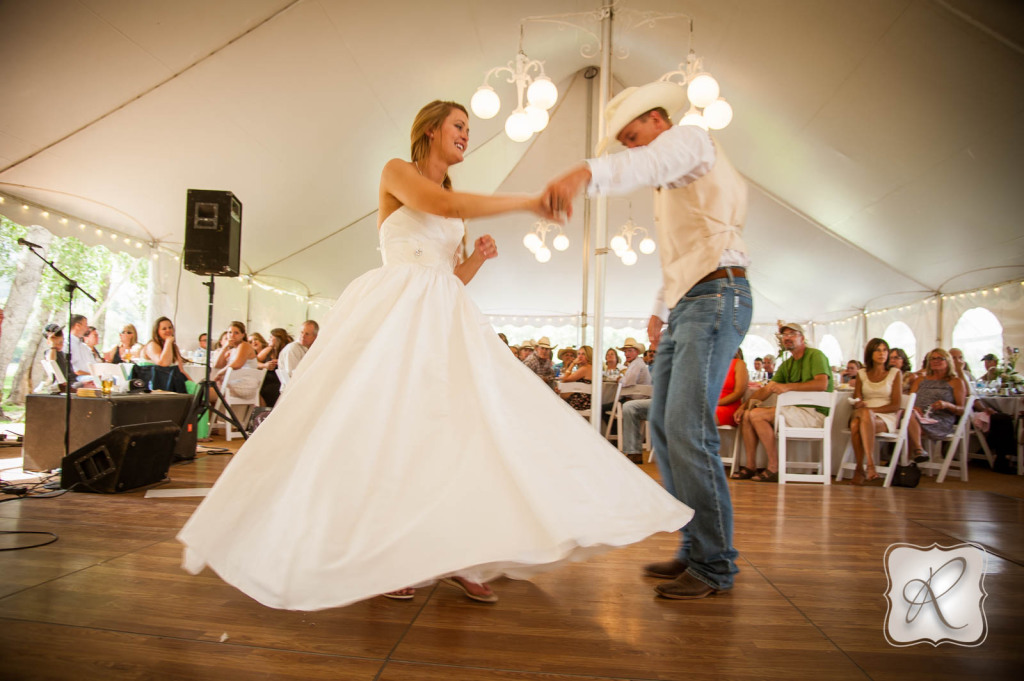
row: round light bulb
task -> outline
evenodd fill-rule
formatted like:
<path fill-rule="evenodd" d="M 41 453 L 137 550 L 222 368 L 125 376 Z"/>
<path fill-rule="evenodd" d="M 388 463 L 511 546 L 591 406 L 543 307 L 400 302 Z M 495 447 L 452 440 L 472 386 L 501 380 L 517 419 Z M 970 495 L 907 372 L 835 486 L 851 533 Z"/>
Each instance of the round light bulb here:
<path fill-rule="evenodd" d="M 524 109 L 530 125 L 533 132 L 539 132 L 546 128 L 549 121 L 549 116 L 547 111 L 531 104 Z"/>
<path fill-rule="evenodd" d="M 639 248 L 641 252 L 646 255 L 652 254 L 656 249 L 656 244 L 654 240 L 649 237 L 645 237 L 639 244 Z"/>
<path fill-rule="evenodd" d="M 523 245 L 534 254 L 537 250 L 542 244 L 542 241 L 535 232 L 528 232 L 523 239 Z"/>
<path fill-rule="evenodd" d="M 720 92 L 719 84 L 712 76 L 706 73 L 701 73 L 693 78 L 687 86 L 687 96 L 690 102 L 696 107 L 703 108 L 715 101 L 718 97 Z"/>
<path fill-rule="evenodd" d="M 704 118 L 695 108 L 691 108 L 679 123 L 680 126 L 689 125 L 699 127 L 704 130 L 708 129 L 707 121 Z"/>
<path fill-rule="evenodd" d="M 556 250 L 560 251 L 564 251 L 568 248 L 570 244 L 569 240 L 567 236 L 563 234 L 558 234 L 553 240 L 553 245 Z"/>
<path fill-rule="evenodd" d="M 617 235 L 612 238 L 609 245 L 618 256 L 628 248 L 628 244 L 625 238 L 621 235 Z"/>
<path fill-rule="evenodd" d="M 524 142 L 531 138 L 533 134 L 533 130 L 527 115 L 522 109 L 518 109 L 507 118 L 505 125 L 505 131 L 509 138 L 517 142 Z"/>
<path fill-rule="evenodd" d="M 557 100 L 558 93 L 557 88 L 551 80 L 545 76 L 540 76 L 532 82 L 527 91 L 527 99 L 530 104 L 538 107 L 546 111 L 552 107 Z"/>
<path fill-rule="evenodd" d="M 711 129 L 719 130 L 724 128 L 731 122 L 733 115 L 733 111 L 731 106 L 724 98 L 719 98 L 708 105 L 704 110 L 702 115 Z"/>
<path fill-rule="evenodd" d="M 631 249 L 623 253 L 621 257 L 622 261 L 626 266 L 630 266 L 635 265 L 638 259 L 636 252 Z"/>
<path fill-rule="evenodd" d="M 490 86 L 486 85 L 481 85 L 471 99 L 471 110 L 481 119 L 489 119 L 494 117 L 500 109 L 500 98 Z"/>
<path fill-rule="evenodd" d="M 538 262 L 543 263 L 549 262 L 552 256 L 550 249 L 545 246 L 543 246 L 537 250 L 535 254 L 535 257 Z"/>

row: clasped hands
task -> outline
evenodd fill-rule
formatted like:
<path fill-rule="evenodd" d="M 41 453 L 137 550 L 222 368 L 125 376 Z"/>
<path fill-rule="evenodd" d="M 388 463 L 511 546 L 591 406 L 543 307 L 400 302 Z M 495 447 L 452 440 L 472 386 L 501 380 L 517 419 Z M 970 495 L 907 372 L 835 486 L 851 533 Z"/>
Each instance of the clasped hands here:
<path fill-rule="evenodd" d="M 542 217 L 560 222 L 571 217 L 573 213 L 572 200 L 584 189 L 591 178 L 589 167 L 585 163 L 581 163 L 548 183 L 539 198 L 539 207 L 538 214 Z"/>

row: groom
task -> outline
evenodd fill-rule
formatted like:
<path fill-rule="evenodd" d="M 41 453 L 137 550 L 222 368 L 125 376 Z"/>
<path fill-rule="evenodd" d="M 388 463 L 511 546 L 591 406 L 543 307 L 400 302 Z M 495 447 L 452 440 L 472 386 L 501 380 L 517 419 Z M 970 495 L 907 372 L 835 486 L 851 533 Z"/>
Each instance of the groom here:
<path fill-rule="evenodd" d="M 655 223 L 664 278 L 656 312 L 650 319 L 648 333 L 653 347 L 658 347 L 653 372 L 654 391 L 650 411 L 653 445 L 666 490 L 696 511 L 693 519 L 682 531 L 682 543 L 674 559 L 645 566 L 646 575 L 668 580 L 654 589 L 661 596 L 674 599 L 698 599 L 732 588 L 737 553 L 732 544 L 733 516 L 729 490 L 720 457 L 715 408 L 730 362 L 749 326 L 752 312 L 751 294 L 745 271 L 750 262 L 741 235 L 747 209 L 747 186 L 706 130 L 691 126 L 673 126 L 668 113 L 680 111 L 687 103 L 684 89 L 676 83 L 656 82 L 624 90 L 607 104 L 608 135 L 597 146 L 598 155 L 615 139 L 628 150 L 583 162 L 548 184 L 544 195 L 550 209 L 571 215 L 573 198 L 585 187 L 588 194 L 610 193 L 625 194 L 645 185 L 654 188 Z"/>

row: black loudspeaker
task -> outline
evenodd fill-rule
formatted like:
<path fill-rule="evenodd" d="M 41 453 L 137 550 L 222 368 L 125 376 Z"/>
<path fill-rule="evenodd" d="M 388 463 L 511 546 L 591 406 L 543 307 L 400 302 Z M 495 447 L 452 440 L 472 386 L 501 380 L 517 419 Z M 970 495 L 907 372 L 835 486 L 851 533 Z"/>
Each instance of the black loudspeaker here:
<path fill-rule="evenodd" d="M 106 493 L 118 493 L 164 480 L 172 460 L 180 428 L 170 421 L 117 427 L 63 458 L 61 462 L 61 487 L 68 490 L 74 486 L 74 491 Z"/>
<path fill-rule="evenodd" d="M 184 259 L 184 269 L 199 275 L 234 276 L 239 275 L 242 204 L 230 191 L 188 189 L 187 196 Z"/>

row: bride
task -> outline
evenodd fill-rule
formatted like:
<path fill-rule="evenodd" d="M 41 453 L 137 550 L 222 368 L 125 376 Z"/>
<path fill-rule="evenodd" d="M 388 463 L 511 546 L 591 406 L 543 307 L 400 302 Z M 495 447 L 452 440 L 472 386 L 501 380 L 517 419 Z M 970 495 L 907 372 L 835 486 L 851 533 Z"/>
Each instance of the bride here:
<path fill-rule="evenodd" d="M 379 198 L 379 229 L 383 265 L 352 281 L 339 298 L 273 412 L 236 455 L 177 537 L 185 544 L 184 567 L 194 574 L 209 566 L 226 581 L 265 605 L 302 611 L 341 606 L 380 594 L 412 599 L 415 587 L 442 580 L 476 601 L 497 601 L 487 582 L 501 575 L 518 578 L 686 525 L 693 513 L 622 456 L 528 369 L 514 359 L 465 292 L 465 285 L 498 250 L 490 235 L 476 238 L 473 254 L 463 258 L 464 219 L 524 210 L 550 217 L 539 196 L 475 195 L 452 191 L 447 168 L 463 160 L 469 137 L 468 114 L 459 103 L 435 101 L 420 110 L 412 127 L 411 161 L 392 159 L 382 171 Z"/>

